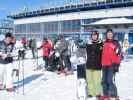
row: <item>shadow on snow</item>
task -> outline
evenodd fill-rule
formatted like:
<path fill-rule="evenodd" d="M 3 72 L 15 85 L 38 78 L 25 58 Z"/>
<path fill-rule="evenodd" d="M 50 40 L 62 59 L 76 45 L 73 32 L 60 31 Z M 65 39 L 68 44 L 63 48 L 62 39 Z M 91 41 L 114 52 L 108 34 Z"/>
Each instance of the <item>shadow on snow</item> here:
<path fill-rule="evenodd" d="M 40 77 L 44 75 L 45 74 L 36 74 L 38 75 L 33 75 L 26 77 L 23 81 L 23 79 L 19 81 L 14 82 L 15 85 L 16 83 L 16 87 L 14 88 L 21 88 L 23 86 L 23 82 L 24 80 L 24 85 L 31 83 L 33 81 L 34 81 Z M 45 81 L 48 79 L 45 79 L 47 78 L 43 79 Z"/>

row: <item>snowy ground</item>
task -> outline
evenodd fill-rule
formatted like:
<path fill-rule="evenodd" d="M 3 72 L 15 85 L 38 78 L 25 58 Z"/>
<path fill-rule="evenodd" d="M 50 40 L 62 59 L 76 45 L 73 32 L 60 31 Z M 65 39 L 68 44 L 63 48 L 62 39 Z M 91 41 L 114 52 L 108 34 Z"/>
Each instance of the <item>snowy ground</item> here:
<path fill-rule="evenodd" d="M 116 83 L 118 88 L 118 92 L 120 96 L 122 99 L 123 100 L 133 100 L 133 75 L 132 77 L 133 73 L 133 57 L 131 56 L 128 57 L 128 58 L 123 61 L 122 62 L 120 69 L 120 71 L 116 76 Z"/>
<path fill-rule="evenodd" d="M 14 77 L 14 83 L 17 87 L 17 83 L 19 83 L 19 85 L 15 92 L 11 93 L 9 93 L 4 90 L 5 91 L 0 91 L 0 100 L 77 100 L 76 95 L 76 72 L 74 75 L 66 76 L 62 75 L 58 75 L 55 73 L 45 71 L 39 70 L 41 71 L 33 71 L 34 68 L 36 68 L 36 60 L 32 59 L 26 59 L 28 60 L 24 60 L 24 70 L 25 74 L 24 83 L 24 92 L 25 94 L 23 95 L 22 75 L 22 71 L 23 67 L 21 66 L 20 75 L 20 80 L 21 81 L 17 82 L 17 77 Z M 120 71 L 116 76 L 116 83 L 118 88 L 118 92 L 121 99 L 119 100 L 133 100 L 133 60 L 133 56 L 129 57 L 123 61 L 122 62 L 121 66 Z M 13 63 L 13 67 L 15 67 L 17 68 L 19 63 L 20 62 L 16 61 Z M 43 63 L 42 58 L 40 58 L 39 61 L 39 65 Z M 27 56 L 28 57 L 30 58 L 31 56 L 30 51 L 27 52 L 29 52 Z M 87 100 L 91 100 L 93 99 L 89 99 Z M 22 65 L 22 61 L 21 64 Z"/>
<path fill-rule="evenodd" d="M 27 51 L 28 54 L 26 56 L 28 59 L 24 60 L 24 76 L 25 74 L 24 83 L 24 96 L 23 93 L 23 83 L 22 78 L 23 67 L 22 65 L 23 61 L 20 62 L 21 67 L 20 68 L 20 80 L 18 83 L 18 78 L 14 76 L 14 82 L 15 86 L 17 86 L 16 91 L 12 93 L 8 93 L 6 90 L 0 91 L 0 100 L 31 100 L 29 99 L 36 100 L 76 100 L 76 95 L 75 91 L 76 87 L 76 78 L 74 75 L 66 76 L 62 75 L 58 75 L 55 73 L 50 72 L 42 70 L 36 71 L 34 71 L 37 65 L 37 60 L 34 59 L 30 59 L 31 58 L 32 58 L 31 53 L 31 51 Z M 19 62 L 20 61 L 16 61 L 12 64 L 14 68 L 18 68 Z M 39 65 L 43 64 L 43 62 L 42 58 L 39 58 L 38 63 Z M 39 54 L 41 54 L 41 51 L 39 51 Z M 17 84 L 19 83 L 19 87 Z"/>
<path fill-rule="evenodd" d="M 9 93 L 5 91 L 0 91 L 0 100 L 31 100 L 29 99 L 36 100 L 76 100 L 75 89 L 76 84 L 76 80 L 74 76 L 75 75 L 67 76 L 67 77 L 63 75 L 58 75 L 55 73 L 43 71 L 42 70 L 38 71 L 34 71 L 32 70 L 36 67 L 35 64 L 35 60 L 25 60 L 24 64 L 25 72 L 24 89 L 25 89 L 24 93 L 25 93 L 23 96 L 22 72 L 22 66 L 21 69 L 20 75 L 21 74 L 20 78 L 21 78 L 19 83 L 19 87 L 15 89 L 17 90 L 16 91 L 12 93 Z M 14 83 L 17 87 L 17 78 L 14 77 Z M 15 62 L 13 65 L 17 66 L 18 64 L 18 62 Z"/>

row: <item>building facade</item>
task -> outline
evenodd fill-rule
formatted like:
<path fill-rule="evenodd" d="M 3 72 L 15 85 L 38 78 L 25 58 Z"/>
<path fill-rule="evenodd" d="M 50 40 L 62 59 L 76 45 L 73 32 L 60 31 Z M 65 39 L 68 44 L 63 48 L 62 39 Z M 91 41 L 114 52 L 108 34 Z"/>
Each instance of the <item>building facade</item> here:
<path fill-rule="evenodd" d="M 84 40 L 89 39 L 91 31 L 95 29 L 99 30 L 101 39 L 104 38 L 104 35 L 107 28 L 113 28 L 115 32 L 117 35 L 118 40 L 122 41 L 125 39 L 123 38 L 128 38 L 130 43 L 133 43 L 133 34 L 132 36 L 133 30 L 133 24 L 119 25 L 121 23 L 119 23 L 115 25 L 101 26 L 97 26 L 94 28 L 86 27 L 82 27 L 81 28 L 82 24 L 87 24 L 95 22 L 101 20 L 111 18 L 122 18 L 133 19 L 133 0 L 96 0 L 93 2 L 87 2 L 76 4 L 72 4 L 59 7 L 52 7 L 43 9 L 37 9 L 33 11 L 22 12 L 12 15 L 8 16 L 14 19 L 15 31 L 16 36 L 20 37 L 23 36 L 29 37 L 35 35 L 38 39 L 44 36 L 55 38 L 54 37 L 58 34 L 63 34 L 66 36 L 70 36 L 74 38 L 83 38 Z"/>

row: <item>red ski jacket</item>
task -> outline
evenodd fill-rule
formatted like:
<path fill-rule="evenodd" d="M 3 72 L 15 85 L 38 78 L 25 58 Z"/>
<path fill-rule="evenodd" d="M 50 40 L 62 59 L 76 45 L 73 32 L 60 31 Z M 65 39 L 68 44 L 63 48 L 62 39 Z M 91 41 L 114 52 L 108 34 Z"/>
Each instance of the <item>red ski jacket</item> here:
<path fill-rule="evenodd" d="M 41 48 L 43 48 L 43 56 L 47 56 L 45 57 L 49 56 L 50 50 L 52 47 L 52 45 L 48 42 L 46 42 L 42 44 Z"/>
<path fill-rule="evenodd" d="M 26 38 L 24 36 L 21 40 L 22 45 L 23 44 L 26 44 L 27 42 Z"/>
<path fill-rule="evenodd" d="M 108 67 L 112 65 L 113 63 L 118 64 L 120 64 L 121 59 L 119 55 L 115 52 L 117 52 L 117 49 L 119 49 L 118 44 L 117 46 L 118 42 L 119 41 L 113 40 L 111 41 L 105 41 L 103 46 L 102 57 L 102 66 L 104 67 Z"/>

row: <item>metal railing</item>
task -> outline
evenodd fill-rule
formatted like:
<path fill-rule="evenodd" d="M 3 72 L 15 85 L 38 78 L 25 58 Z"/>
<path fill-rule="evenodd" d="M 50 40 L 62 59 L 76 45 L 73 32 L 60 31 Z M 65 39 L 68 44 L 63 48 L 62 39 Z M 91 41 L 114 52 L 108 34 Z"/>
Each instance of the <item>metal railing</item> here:
<path fill-rule="evenodd" d="M 16 17 L 20 17 L 29 16 L 36 15 L 45 14 L 64 11 L 76 9 L 87 8 L 92 7 L 96 7 L 103 6 L 120 4 L 133 3 L 133 0 L 99 0 L 101 1 L 97 0 L 79 0 L 83 2 L 81 2 L 77 3 L 79 2 L 68 3 L 61 6 L 53 6 L 48 8 L 46 7 L 39 7 L 35 9 L 33 9 L 29 11 L 23 11 L 22 13 L 22 11 L 19 13 L 11 15 L 11 16 Z"/>

